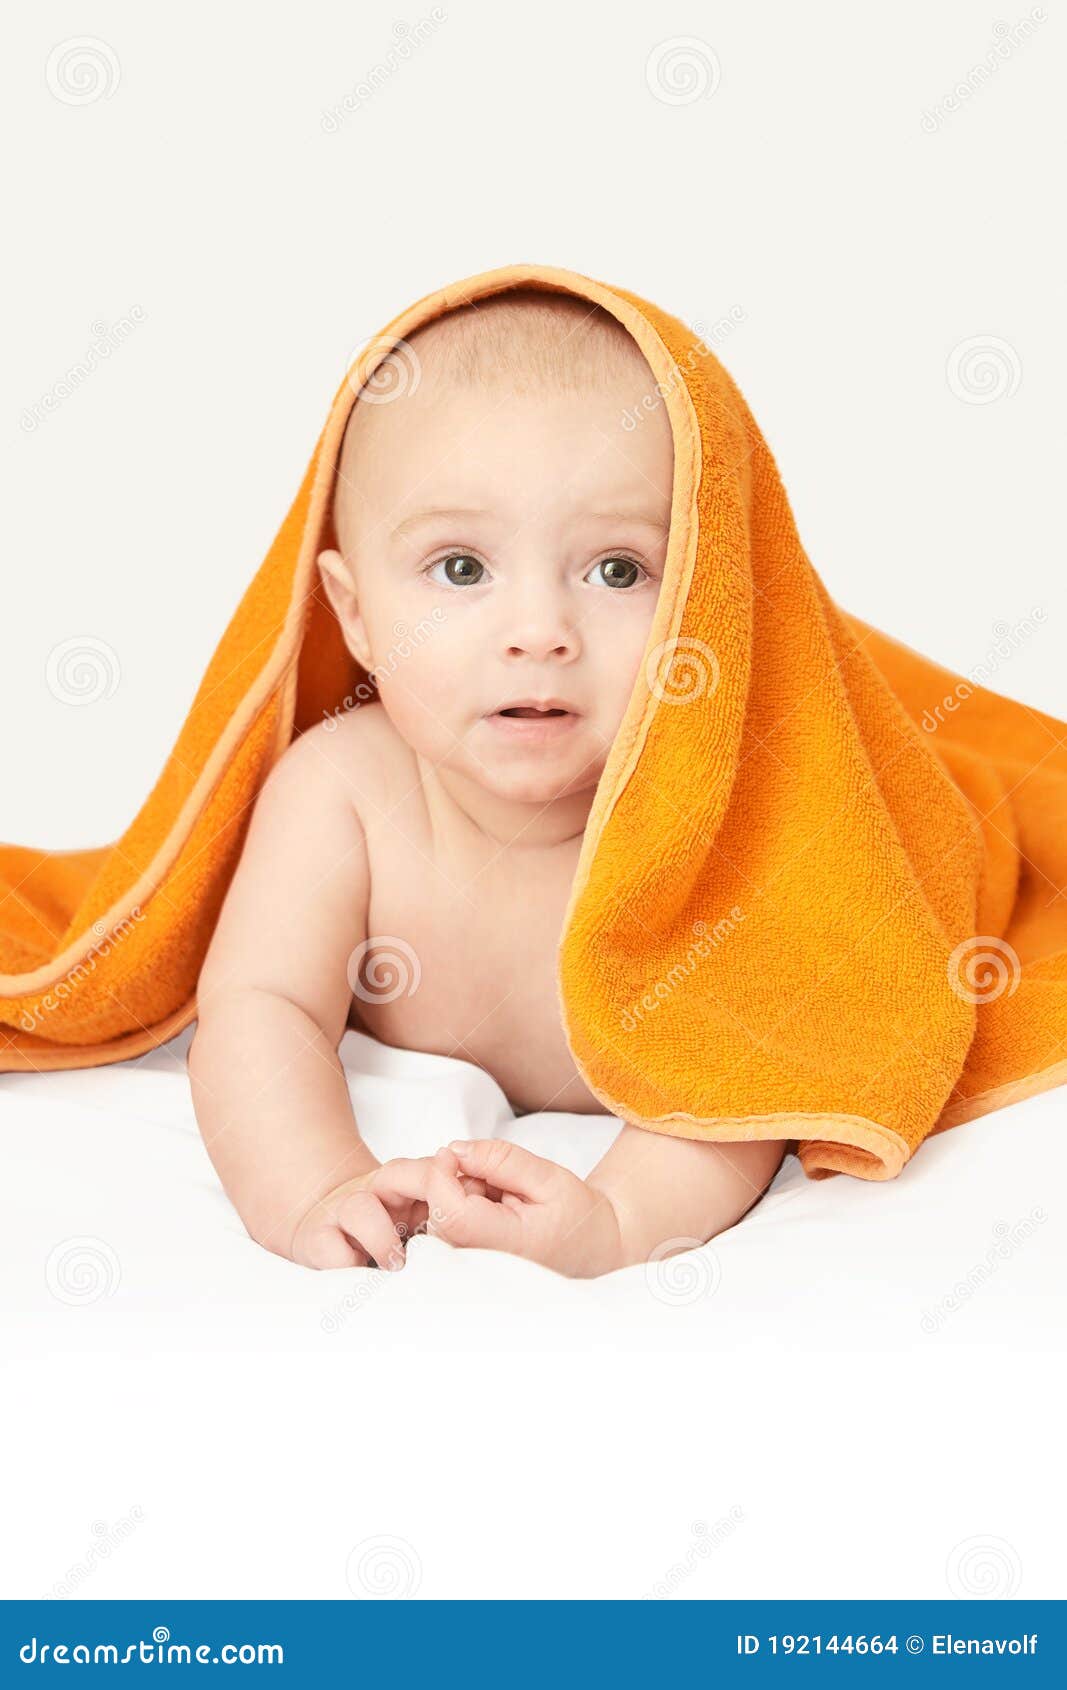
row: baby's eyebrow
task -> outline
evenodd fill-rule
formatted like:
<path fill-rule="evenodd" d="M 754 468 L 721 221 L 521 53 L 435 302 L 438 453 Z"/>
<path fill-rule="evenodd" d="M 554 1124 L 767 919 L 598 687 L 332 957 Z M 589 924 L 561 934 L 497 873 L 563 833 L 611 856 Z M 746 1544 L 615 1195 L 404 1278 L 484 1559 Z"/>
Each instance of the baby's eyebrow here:
<path fill-rule="evenodd" d="M 471 518 L 485 516 L 489 513 L 482 509 L 468 508 L 429 508 L 423 511 L 412 514 L 399 523 L 392 531 L 394 538 L 404 536 L 412 529 L 435 519 L 465 520 Z"/>
<path fill-rule="evenodd" d="M 596 511 L 588 513 L 590 518 L 596 520 L 631 523 L 648 527 L 661 532 L 667 532 L 669 528 L 669 522 L 637 511 Z"/>
<path fill-rule="evenodd" d="M 469 519 L 489 516 L 491 512 L 478 508 L 441 508 L 435 507 L 409 515 L 392 530 L 392 538 L 403 538 L 412 530 L 434 520 L 464 521 Z M 592 511 L 583 513 L 586 520 L 641 525 L 663 535 L 669 531 L 669 522 L 640 511 L 617 511 Z"/>

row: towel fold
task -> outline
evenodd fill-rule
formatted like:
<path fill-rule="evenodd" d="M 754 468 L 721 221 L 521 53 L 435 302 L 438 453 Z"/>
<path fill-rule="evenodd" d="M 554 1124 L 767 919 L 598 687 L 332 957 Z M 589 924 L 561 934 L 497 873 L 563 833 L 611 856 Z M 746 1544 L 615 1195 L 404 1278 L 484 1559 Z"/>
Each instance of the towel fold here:
<path fill-rule="evenodd" d="M 558 946 L 557 991 L 564 1029 L 579 1072 L 610 1113 L 650 1131 L 703 1140 L 788 1139 L 809 1176 L 894 1177 L 927 1136 L 1067 1080 L 1067 724 L 959 677 L 844 611 L 831 600 L 802 548 L 775 461 L 733 380 L 691 328 L 634 295 L 567 270 L 523 263 L 429 293 L 388 324 L 359 370 L 365 381 L 398 340 L 447 310 L 514 286 L 566 291 L 606 308 L 631 332 L 650 366 L 674 436 L 675 470 L 667 564 L 642 664 L 595 794 Z M 372 681 L 348 653 L 315 569 L 318 550 L 335 543 L 330 508 L 337 456 L 359 382 L 345 375 L 291 508 L 217 647 L 159 780 L 122 838 L 110 847 L 64 853 L 0 846 L 0 1071 L 91 1066 L 135 1056 L 169 1039 L 196 1016 L 196 981 L 259 788 L 293 737 L 373 692 Z"/>

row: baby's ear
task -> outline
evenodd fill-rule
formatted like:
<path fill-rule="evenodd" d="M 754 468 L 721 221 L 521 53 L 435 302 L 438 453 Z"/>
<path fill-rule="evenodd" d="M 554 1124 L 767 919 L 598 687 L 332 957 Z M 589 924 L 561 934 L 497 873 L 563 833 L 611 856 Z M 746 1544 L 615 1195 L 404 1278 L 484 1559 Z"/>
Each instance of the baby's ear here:
<path fill-rule="evenodd" d="M 318 554 L 317 562 L 325 593 L 339 623 L 348 649 L 365 670 L 371 669 L 371 655 L 350 568 L 340 552 L 334 549 L 325 549 Z"/>

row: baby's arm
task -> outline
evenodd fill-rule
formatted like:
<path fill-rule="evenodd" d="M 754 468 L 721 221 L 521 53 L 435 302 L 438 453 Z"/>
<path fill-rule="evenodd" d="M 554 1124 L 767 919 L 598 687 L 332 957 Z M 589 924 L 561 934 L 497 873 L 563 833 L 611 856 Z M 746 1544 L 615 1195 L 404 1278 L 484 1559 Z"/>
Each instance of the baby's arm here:
<path fill-rule="evenodd" d="M 626 1125 L 585 1181 L 567 1169 L 503 1139 L 456 1141 L 422 1161 L 422 1193 L 434 1217 L 433 1230 L 455 1245 L 503 1250 L 533 1260 L 571 1277 L 592 1277 L 700 1245 L 740 1220 L 765 1191 L 788 1148 L 784 1140 L 716 1144 L 677 1138 Z M 386 1163 L 372 1183 L 396 1170 L 410 1179 L 409 1165 Z M 483 1191 L 460 1188 L 467 1178 L 485 1182 Z"/>
<path fill-rule="evenodd" d="M 608 1198 L 618 1223 L 624 1264 L 648 1260 L 654 1251 L 669 1241 L 692 1240 L 703 1243 L 737 1223 L 764 1193 L 781 1164 L 787 1145 L 783 1139 L 713 1142 L 671 1136 L 626 1125 L 587 1178 L 588 1185 Z"/>
<path fill-rule="evenodd" d="M 364 1178 L 380 1164 L 359 1136 L 337 1047 L 346 1027 L 349 1003 L 348 959 L 366 934 L 369 872 L 363 828 L 342 771 L 336 741 L 315 727 L 296 740 L 272 770 L 254 806 L 247 837 L 200 975 L 197 996 L 198 1023 L 187 1057 L 194 1107 L 209 1156 L 251 1237 L 276 1253 L 292 1258 L 301 1220 L 314 1226 L 314 1250 L 300 1249 L 294 1257 L 314 1266 L 346 1266 L 361 1260 L 339 1228 L 331 1195 L 350 1181 L 358 1192 Z M 384 1207 L 361 1195 L 354 1200 L 373 1214 L 371 1255 L 382 1262 L 395 1242 Z"/>

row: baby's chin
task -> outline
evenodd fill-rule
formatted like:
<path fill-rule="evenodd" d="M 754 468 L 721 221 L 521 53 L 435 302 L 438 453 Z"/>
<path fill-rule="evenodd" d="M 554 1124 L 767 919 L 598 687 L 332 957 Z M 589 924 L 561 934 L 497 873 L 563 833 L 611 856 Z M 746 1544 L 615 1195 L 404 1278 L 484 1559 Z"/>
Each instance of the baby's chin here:
<path fill-rule="evenodd" d="M 462 766 L 462 772 L 486 791 L 502 799 L 532 806 L 545 806 L 557 800 L 594 792 L 606 761 L 607 748 L 599 737 L 578 732 L 569 744 L 497 745 L 495 735 L 478 735 L 468 748 L 468 755 L 449 761 Z"/>
<path fill-rule="evenodd" d="M 522 770 L 516 769 L 500 772 L 486 768 L 483 764 L 467 771 L 482 789 L 499 798 L 533 807 L 544 807 L 556 801 L 583 793 L 592 794 L 596 787 L 602 765 L 596 765 L 592 768 L 582 767 L 567 771 L 532 768 Z"/>

